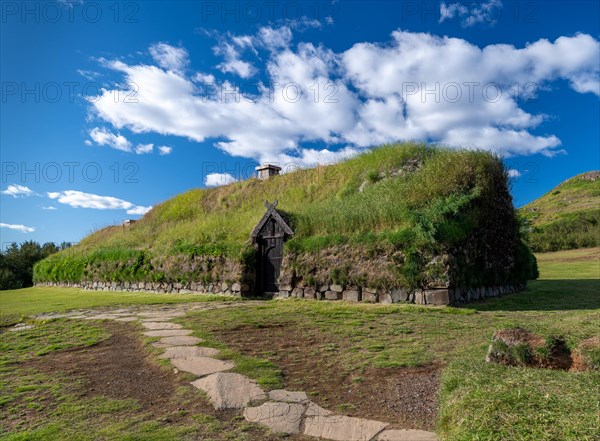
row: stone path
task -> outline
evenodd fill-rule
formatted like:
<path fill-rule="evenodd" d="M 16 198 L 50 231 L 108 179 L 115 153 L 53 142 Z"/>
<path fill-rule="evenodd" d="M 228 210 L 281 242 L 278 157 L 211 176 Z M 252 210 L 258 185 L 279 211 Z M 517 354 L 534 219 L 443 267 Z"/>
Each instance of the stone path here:
<path fill-rule="evenodd" d="M 236 306 L 235 304 L 219 303 L 198 303 L 196 304 L 149 306 L 135 307 L 112 310 L 82 310 L 61 314 L 43 314 L 36 317 L 41 320 L 55 318 L 72 318 L 94 320 L 106 319 L 127 322 L 139 321 L 145 330 L 143 334 L 149 337 L 160 337 L 159 341 L 152 343 L 154 347 L 165 349 L 160 358 L 169 359 L 173 367 L 200 377 L 190 384 L 205 393 L 215 409 L 241 409 L 247 421 L 264 425 L 275 433 L 290 434 L 299 434 L 337 441 L 439 441 L 435 433 L 418 430 L 401 430 L 387 429 L 388 423 L 334 414 L 309 400 L 306 393 L 299 391 L 273 390 L 265 393 L 255 381 L 241 374 L 227 372 L 236 366 L 232 362 L 215 358 L 220 353 L 217 349 L 198 346 L 203 340 L 191 335 L 194 331 L 185 329 L 180 325 L 170 321 L 175 318 L 184 316 L 188 311 L 209 310 Z M 12 331 L 28 330 L 33 325 L 18 324 Z"/>

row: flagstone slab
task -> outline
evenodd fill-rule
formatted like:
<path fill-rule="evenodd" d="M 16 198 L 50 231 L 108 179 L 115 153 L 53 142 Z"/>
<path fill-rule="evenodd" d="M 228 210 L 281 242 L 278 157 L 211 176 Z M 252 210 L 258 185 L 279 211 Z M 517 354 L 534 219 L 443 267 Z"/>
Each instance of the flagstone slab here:
<path fill-rule="evenodd" d="M 176 317 L 167 316 L 169 317 L 137 317 L 143 322 L 168 322 L 174 319 Z"/>
<path fill-rule="evenodd" d="M 142 321 L 142 325 L 147 329 L 154 330 L 177 329 L 182 329 L 183 327 L 182 325 L 168 322 L 150 322 Z"/>
<path fill-rule="evenodd" d="M 418 430 L 385 430 L 377 436 L 377 441 L 439 441 L 438 437 L 435 433 L 426 431 Z"/>
<path fill-rule="evenodd" d="M 208 357 L 212 357 L 218 354 L 219 352 L 217 349 L 205 347 L 191 346 L 176 346 L 174 347 L 168 347 L 164 353 L 159 356 L 159 358 L 164 358 L 168 359 L 181 358 Z"/>
<path fill-rule="evenodd" d="M 92 314 L 94 315 L 87 316 L 86 319 L 89 320 L 113 320 L 119 318 L 118 316 L 115 316 L 111 314 Z"/>
<path fill-rule="evenodd" d="M 8 328 L 10 329 L 10 331 L 14 332 L 25 331 L 23 330 L 33 329 L 34 327 L 33 325 L 29 325 L 22 323 L 14 325 L 12 328 Z"/>
<path fill-rule="evenodd" d="M 340 441 L 369 441 L 389 425 L 388 423 L 352 417 L 331 415 L 332 416 L 310 417 L 305 419 L 304 435 L 319 437 L 331 440 Z"/>
<path fill-rule="evenodd" d="M 219 372 L 230 370 L 235 366 L 232 362 L 220 360 L 208 357 L 194 357 L 192 358 L 175 358 L 171 359 L 171 363 L 180 370 L 191 373 L 200 377 Z"/>
<path fill-rule="evenodd" d="M 136 321 L 139 319 L 136 317 L 120 317 L 115 319 L 116 321 L 125 322 L 131 322 Z"/>
<path fill-rule="evenodd" d="M 188 345 L 190 346 L 195 345 L 203 341 L 203 340 L 197 337 L 191 336 L 179 336 L 167 337 L 163 338 L 159 341 L 152 344 L 154 347 L 161 348 L 167 348 L 175 346 L 184 346 Z"/>
<path fill-rule="evenodd" d="M 149 331 L 142 333 L 146 336 L 151 337 L 164 337 L 181 336 L 185 336 L 189 335 L 193 332 L 192 330 L 178 329 L 164 329 L 162 330 L 157 330 Z"/>
<path fill-rule="evenodd" d="M 67 318 L 68 314 L 41 314 L 36 316 L 36 318 L 40 320 L 47 320 L 63 318 Z"/>
<path fill-rule="evenodd" d="M 246 408 L 243 413 L 244 418 L 250 422 L 262 424 L 270 428 L 273 432 L 278 433 L 292 434 L 299 433 L 305 406 L 297 403 L 271 402 L 267 402 L 259 406 Z"/>
<path fill-rule="evenodd" d="M 169 318 L 180 317 L 185 315 L 185 312 L 179 311 L 145 311 L 141 312 L 138 312 L 137 315 L 142 317 L 155 318 Z"/>
<path fill-rule="evenodd" d="M 273 390 L 269 392 L 269 398 L 274 401 L 277 401 L 293 403 L 302 403 L 308 401 L 308 398 L 305 392 L 292 392 L 285 390 L 281 389 L 279 390 Z"/>
<path fill-rule="evenodd" d="M 321 407 L 315 403 L 311 402 L 309 402 L 305 413 L 305 417 L 324 417 L 332 414 L 332 412 Z"/>
<path fill-rule="evenodd" d="M 218 410 L 227 409 L 239 409 L 244 407 L 252 401 L 262 400 L 266 399 L 266 395 L 256 382 L 240 374 L 234 373 L 227 373 L 219 372 L 194 381 L 190 383 L 207 394 L 214 408 Z"/>

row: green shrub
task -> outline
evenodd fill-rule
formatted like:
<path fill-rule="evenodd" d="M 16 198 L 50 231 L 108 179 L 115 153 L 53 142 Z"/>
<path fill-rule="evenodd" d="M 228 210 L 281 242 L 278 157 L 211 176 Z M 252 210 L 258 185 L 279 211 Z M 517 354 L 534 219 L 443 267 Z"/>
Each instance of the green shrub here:
<path fill-rule="evenodd" d="M 537 252 L 546 252 L 580 248 L 595 247 L 600 246 L 600 209 L 565 214 L 559 220 L 533 228 L 528 239 L 530 245 L 533 250 Z"/>

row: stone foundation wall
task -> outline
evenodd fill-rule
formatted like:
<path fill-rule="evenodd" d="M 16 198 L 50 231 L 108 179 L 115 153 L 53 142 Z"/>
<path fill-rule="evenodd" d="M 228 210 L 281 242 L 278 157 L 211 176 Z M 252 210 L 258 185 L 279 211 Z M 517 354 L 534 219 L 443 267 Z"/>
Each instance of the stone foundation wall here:
<path fill-rule="evenodd" d="M 300 287 L 282 286 L 276 297 L 281 298 L 298 298 L 322 300 L 342 300 L 353 302 L 382 303 L 386 304 L 397 303 L 410 303 L 422 305 L 458 305 L 476 300 L 518 292 L 526 288 L 526 284 L 519 284 L 491 287 L 463 288 L 452 288 L 419 290 L 397 289 L 388 290 L 337 285 L 333 284 L 316 287 Z"/>
<path fill-rule="evenodd" d="M 333 284 L 316 287 L 300 287 L 282 286 L 275 298 L 297 298 L 317 300 L 344 300 L 350 302 L 381 303 L 385 304 L 398 303 L 409 303 L 423 305 L 458 305 L 476 300 L 504 295 L 521 291 L 526 288 L 526 284 L 518 284 L 493 287 L 463 288 L 452 288 L 421 290 L 395 289 L 389 290 L 337 285 Z M 210 294 L 234 296 L 245 296 L 252 295 L 248 285 L 241 283 L 230 284 L 226 283 L 209 284 L 195 283 L 139 282 L 84 282 L 78 283 L 56 282 L 43 282 L 35 286 L 77 287 L 86 290 L 139 292 L 158 293 L 201 294 Z"/>
<path fill-rule="evenodd" d="M 241 283 L 212 283 L 206 284 L 193 282 L 189 283 L 146 282 L 88 282 L 79 283 L 61 282 L 45 282 L 37 283 L 36 286 L 48 286 L 71 287 L 81 288 L 85 290 L 138 292 L 159 293 L 200 294 L 211 294 L 235 296 L 245 296 L 250 294 L 250 289 L 248 285 Z"/>

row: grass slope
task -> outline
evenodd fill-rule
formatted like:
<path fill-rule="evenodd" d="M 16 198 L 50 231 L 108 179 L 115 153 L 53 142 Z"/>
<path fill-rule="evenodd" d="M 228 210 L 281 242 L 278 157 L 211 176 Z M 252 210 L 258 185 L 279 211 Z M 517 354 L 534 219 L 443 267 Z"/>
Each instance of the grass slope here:
<path fill-rule="evenodd" d="M 578 175 L 560 184 L 549 192 L 519 210 L 520 214 L 531 227 L 529 242 L 534 251 L 542 252 L 600 246 L 600 172 L 595 171 Z"/>

